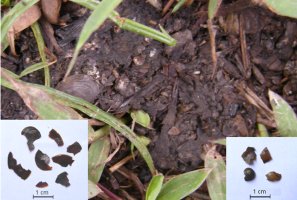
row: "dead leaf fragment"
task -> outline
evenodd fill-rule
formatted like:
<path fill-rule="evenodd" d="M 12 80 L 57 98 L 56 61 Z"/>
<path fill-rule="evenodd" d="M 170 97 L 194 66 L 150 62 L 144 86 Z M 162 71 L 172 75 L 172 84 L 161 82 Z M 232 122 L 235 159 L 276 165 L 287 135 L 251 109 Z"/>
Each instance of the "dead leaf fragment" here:
<path fill-rule="evenodd" d="M 52 1 L 45 0 L 41 0 L 41 8 L 44 15 L 47 20 L 52 24 L 58 24 L 59 20 L 60 10 L 62 2 L 61 0 L 50 0 Z"/>
<path fill-rule="evenodd" d="M 22 31 L 30 26 L 40 18 L 41 14 L 41 12 L 38 6 L 36 5 L 34 5 L 31 7 L 19 17 L 16 20 L 10 28 L 8 32 L 8 41 L 13 55 L 17 55 L 15 50 L 15 46 L 14 42 L 15 38 L 15 34 L 16 34 Z"/>

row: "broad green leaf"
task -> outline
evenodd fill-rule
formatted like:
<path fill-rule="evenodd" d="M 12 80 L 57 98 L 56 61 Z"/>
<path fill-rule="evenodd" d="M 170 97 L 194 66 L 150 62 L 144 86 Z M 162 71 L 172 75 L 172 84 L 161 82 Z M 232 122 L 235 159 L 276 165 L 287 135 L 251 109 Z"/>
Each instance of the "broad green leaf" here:
<path fill-rule="evenodd" d="M 215 149 L 216 146 L 215 146 L 209 150 L 206 155 L 205 160 L 205 168 L 213 169 L 212 170 L 205 181 L 207 181 L 208 191 L 211 198 L 211 200 L 226 200 L 226 166 L 225 162 L 223 158 Z"/>
<path fill-rule="evenodd" d="M 89 180 L 88 181 L 88 199 L 92 198 L 98 195 L 99 193 L 103 192 L 95 183 Z"/>
<path fill-rule="evenodd" d="M 282 97 L 270 90 L 269 89 L 268 96 L 269 94 L 270 103 L 272 107 L 274 116 L 276 122 L 277 128 L 279 131 L 281 136 L 293 137 L 297 137 L 297 119 L 296 115 L 294 111 L 291 107 Z"/>
<path fill-rule="evenodd" d="M 157 197 L 161 190 L 164 178 L 164 176 L 160 174 L 160 175 L 153 176 L 153 177 L 150 182 L 147 189 L 146 194 L 146 200 L 156 200 Z"/>
<path fill-rule="evenodd" d="M 90 103 L 80 98 L 72 96 L 63 92 L 56 90 L 52 88 L 43 86 L 41 85 L 26 83 L 28 87 L 35 87 L 45 92 L 49 95 L 53 97 L 56 102 L 64 106 L 73 108 L 80 111 L 89 116 L 105 123 L 109 125 L 115 129 L 134 144 L 143 158 L 146 162 L 149 168 L 151 173 L 154 175 L 156 172 L 152 158 L 147 148 L 136 134 L 120 120 Z M 23 83 L 25 82 L 17 79 L 15 74 L 9 71 L 4 68 L 1 68 L 1 85 L 16 91 L 17 87 L 11 82 L 16 81 Z"/>
<path fill-rule="evenodd" d="M 97 5 L 95 9 L 85 23 L 83 28 L 81 32 L 75 49 L 74 54 L 71 60 L 66 73 L 65 76 L 66 77 L 69 75 L 73 67 L 78 56 L 80 50 L 84 44 L 86 42 L 93 32 L 97 30 L 109 16 L 112 12 L 122 1 L 123 0 L 103 0 Z"/>
<path fill-rule="evenodd" d="M 142 110 L 138 110 L 136 111 L 132 111 L 130 114 L 132 119 L 137 123 L 144 127 L 148 128 L 150 124 L 150 117 L 147 113 Z"/>
<path fill-rule="evenodd" d="M 92 132 L 92 134 L 89 134 L 88 141 L 90 143 L 91 143 L 103 137 L 108 135 L 110 132 L 110 126 L 108 125 L 106 125 L 101 128 L 97 130 Z"/>
<path fill-rule="evenodd" d="M 100 180 L 101 175 L 105 165 L 105 162 L 109 154 L 110 148 L 110 142 L 108 137 L 104 137 L 100 139 L 91 144 L 88 154 L 88 179 L 96 183 Z"/>
<path fill-rule="evenodd" d="M 263 0 L 259 2 L 262 3 L 264 3 L 270 10 L 278 14 L 279 15 L 290 17 L 297 18 L 297 0 Z"/>
<path fill-rule="evenodd" d="M 18 3 L 6 14 L 4 16 L 1 21 L 1 44 L 3 43 L 5 39 L 9 29 L 13 24 L 16 19 L 21 15 L 28 9 L 33 5 L 39 1 L 40 0 L 23 0 Z M 2 52 L 5 49 L 1 49 Z"/>
<path fill-rule="evenodd" d="M 208 17 L 209 19 L 213 19 L 216 15 L 221 4 L 222 0 L 209 0 L 208 9 Z"/>
<path fill-rule="evenodd" d="M 179 200 L 187 196 L 193 192 L 200 187 L 205 180 L 209 174 L 211 170 L 209 169 L 199 169 L 201 170 L 197 170 L 185 173 L 177 176 L 173 178 L 164 184 L 157 198 L 157 200 Z"/>

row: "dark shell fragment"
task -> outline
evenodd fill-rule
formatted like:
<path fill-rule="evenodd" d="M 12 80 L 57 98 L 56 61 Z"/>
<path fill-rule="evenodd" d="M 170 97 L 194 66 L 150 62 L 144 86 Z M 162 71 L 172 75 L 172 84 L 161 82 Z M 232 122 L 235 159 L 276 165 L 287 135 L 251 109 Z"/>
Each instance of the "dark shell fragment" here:
<path fill-rule="evenodd" d="M 63 146 L 64 144 L 62 137 L 60 135 L 56 130 L 52 129 L 49 134 L 49 137 L 54 140 L 57 144 L 59 146 Z"/>
<path fill-rule="evenodd" d="M 256 157 L 255 148 L 251 147 L 247 147 L 246 151 L 242 154 L 242 157 L 245 162 L 250 165 L 254 164 L 253 163 L 256 159 Z"/>
<path fill-rule="evenodd" d="M 73 153 L 75 155 L 80 152 L 82 148 L 80 144 L 77 142 L 76 142 L 71 145 L 67 147 L 67 152 L 69 153 Z"/>
<path fill-rule="evenodd" d="M 275 182 L 281 180 L 282 176 L 282 175 L 276 172 L 272 171 L 273 172 L 269 172 L 268 174 L 266 174 L 267 181 L 268 180 L 272 182 Z"/>
<path fill-rule="evenodd" d="M 47 171 L 52 169 L 52 167 L 48 165 L 50 163 L 50 159 L 48 155 L 46 154 L 45 154 L 39 150 L 38 150 L 35 156 L 35 160 L 36 164 L 38 167 L 39 168 L 42 170 Z"/>
<path fill-rule="evenodd" d="M 256 176 L 256 175 L 253 169 L 250 168 L 246 168 L 244 171 L 244 176 L 245 174 L 244 180 L 247 181 L 252 181 Z"/>
<path fill-rule="evenodd" d="M 66 172 L 62 172 L 64 173 L 59 174 L 57 177 L 55 182 L 62 185 L 66 187 L 69 187 L 70 185 L 69 180 L 67 176 L 69 174 Z"/>
<path fill-rule="evenodd" d="M 8 168 L 14 171 L 18 176 L 24 180 L 25 180 L 30 176 L 31 172 L 28 168 L 28 170 L 26 170 L 21 166 L 21 164 L 17 164 L 17 163 L 16 159 L 13 158 L 13 154 L 10 152 L 8 155 Z"/>
<path fill-rule="evenodd" d="M 27 126 L 29 127 L 24 128 L 21 133 L 23 135 L 27 138 L 27 144 L 30 151 L 33 151 L 35 147 L 33 143 L 34 143 L 34 141 L 40 138 L 41 138 L 41 134 L 40 134 L 39 130 L 32 126 Z"/>
<path fill-rule="evenodd" d="M 266 163 L 270 161 L 271 160 L 272 160 L 271 154 L 270 153 L 267 147 L 265 147 L 261 153 L 260 156 L 264 164 L 265 163 Z"/>
<path fill-rule="evenodd" d="M 96 82 L 91 76 L 82 74 L 78 74 L 67 77 L 64 81 L 63 81 L 58 84 L 56 88 L 59 90 L 69 94 L 83 99 L 89 102 L 93 103 L 97 98 L 99 93 L 100 93 L 99 86 Z"/>
<path fill-rule="evenodd" d="M 41 181 L 37 183 L 36 185 L 37 186 L 35 187 L 42 188 L 48 187 L 48 183 L 47 182 L 43 182 Z"/>
<path fill-rule="evenodd" d="M 64 167 L 67 167 L 68 165 L 72 165 L 72 164 L 74 161 L 71 156 L 63 154 L 59 154 L 61 155 L 57 155 L 53 157 L 52 158 L 53 162 L 54 162 Z"/>

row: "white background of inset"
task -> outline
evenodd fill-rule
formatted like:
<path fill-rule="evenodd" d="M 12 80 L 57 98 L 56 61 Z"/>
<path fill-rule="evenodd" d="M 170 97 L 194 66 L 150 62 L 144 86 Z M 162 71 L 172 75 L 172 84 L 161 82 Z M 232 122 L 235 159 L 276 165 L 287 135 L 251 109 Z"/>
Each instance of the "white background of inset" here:
<path fill-rule="evenodd" d="M 227 200 L 249 200 L 249 194 L 254 195 L 252 190 L 266 190 L 267 194 L 271 194 L 271 200 L 296 200 L 297 194 L 297 152 L 297 138 L 287 137 L 269 137 L 265 138 L 255 137 L 231 137 L 227 139 L 227 193 Z M 245 163 L 241 156 L 247 147 L 254 147 L 256 150 L 257 159 L 252 166 Z M 256 177 L 253 181 L 247 182 L 244 179 L 243 170 L 248 167 L 252 168 L 256 172 Z M 275 171 L 282 174 L 282 179 L 277 182 L 270 182 L 267 180 L 265 175 L 271 171 Z M 264 164 L 260 156 L 260 154 L 265 147 L 267 147 L 272 157 L 271 161 Z"/>
<path fill-rule="evenodd" d="M 36 195 L 36 190 L 43 191 L 48 191 L 49 195 L 54 195 L 55 200 L 64 200 L 68 199 L 79 200 L 87 199 L 88 189 L 88 125 L 86 120 L 1 120 L 1 193 L 1 200 L 21 200 L 32 199 L 33 195 Z M 35 155 L 38 149 L 45 153 L 51 158 L 56 155 L 61 154 L 66 154 L 72 156 L 74 161 L 71 166 L 63 167 L 58 164 L 51 161 L 49 165 L 54 168 L 50 171 L 43 171 L 38 168 L 35 163 Z M 31 170 L 31 175 L 25 180 L 23 180 L 15 174 L 12 170 L 8 169 L 7 160 L 9 152 L 11 151 L 18 164 L 21 164 L 23 168 Z M 21 135 L 21 131 L 28 126 L 33 126 L 40 131 L 42 137 L 34 142 L 35 150 L 30 152 L 27 145 L 27 140 L 25 136 Z M 55 182 L 57 175 L 65 171 L 68 173 L 68 177 L 71 185 L 67 188 Z M 64 142 L 64 146 L 60 147 L 48 136 L 51 129 L 55 129 L 62 137 Z M 82 147 L 81 151 L 73 157 L 73 154 L 67 153 L 67 147 L 77 141 Z M 45 181 L 50 185 L 46 188 L 40 189 L 34 186 L 40 181 Z"/>

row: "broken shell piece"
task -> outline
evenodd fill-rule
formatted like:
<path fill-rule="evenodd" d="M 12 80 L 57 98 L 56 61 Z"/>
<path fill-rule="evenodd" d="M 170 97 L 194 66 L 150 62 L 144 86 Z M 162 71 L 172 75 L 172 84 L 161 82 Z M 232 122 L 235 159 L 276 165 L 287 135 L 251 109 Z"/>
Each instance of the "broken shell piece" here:
<path fill-rule="evenodd" d="M 266 174 L 267 180 L 271 181 L 272 182 L 278 181 L 281 180 L 282 176 L 282 175 L 276 172 L 272 171 L 273 172 L 268 172 L 270 173 Z"/>
<path fill-rule="evenodd" d="M 65 155 L 66 154 L 62 154 L 52 157 L 53 162 L 54 162 L 64 167 L 67 167 L 68 165 L 72 165 L 72 164 L 74 161 L 71 156 Z"/>
<path fill-rule="evenodd" d="M 265 147 L 261 153 L 260 156 L 264 164 L 265 163 L 266 163 L 270 161 L 271 160 L 272 160 L 271 154 L 270 153 L 267 147 Z"/>
<path fill-rule="evenodd" d="M 253 169 L 249 168 L 246 168 L 244 171 L 245 178 L 244 176 L 245 181 L 252 181 L 256 176 L 256 175 Z"/>
<path fill-rule="evenodd" d="M 70 186 L 69 180 L 67 176 L 69 174 L 66 172 L 62 172 L 64 173 L 59 174 L 57 177 L 55 182 L 62 185 L 66 187 Z"/>
<path fill-rule="evenodd" d="M 52 167 L 48 165 L 50 163 L 50 159 L 48 155 L 43 153 L 39 150 L 38 150 L 35 156 L 35 160 L 36 164 L 38 167 L 39 168 L 42 170 L 47 171 L 52 169 Z"/>
<path fill-rule="evenodd" d="M 34 141 L 40 138 L 41 138 L 41 134 L 40 134 L 39 130 L 32 126 L 27 126 L 29 127 L 24 128 L 21 133 L 23 135 L 27 138 L 27 144 L 30 151 L 33 151 L 35 147 L 33 143 L 34 143 Z"/>
<path fill-rule="evenodd" d="M 16 159 L 13 158 L 13 154 L 10 152 L 8 155 L 8 168 L 14 171 L 18 176 L 24 180 L 25 180 L 30 176 L 31 172 L 30 170 L 26 170 L 20 165 L 22 164 L 17 164 L 17 163 Z"/>
<path fill-rule="evenodd" d="M 80 144 L 77 142 L 76 142 L 71 145 L 67 147 L 67 152 L 69 153 L 73 153 L 75 155 L 80 152 L 82 148 Z"/>
<path fill-rule="evenodd" d="M 43 182 L 41 181 L 35 185 L 37 186 L 35 187 L 42 188 L 48 187 L 48 183 L 47 182 Z"/>
<path fill-rule="evenodd" d="M 242 154 L 242 157 L 245 162 L 250 165 L 254 164 L 253 163 L 256 159 L 256 157 L 255 148 L 251 147 L 247 147 L 246 151 Z"/>
<path fill-rule="evenodd" d="M 62 137 L 60 135 L 56 130 L 52 129 L 49 134 L 49 137 L 54 140 L 57 144 L 59 146 L 63 146 L 64 144 Z"/>

